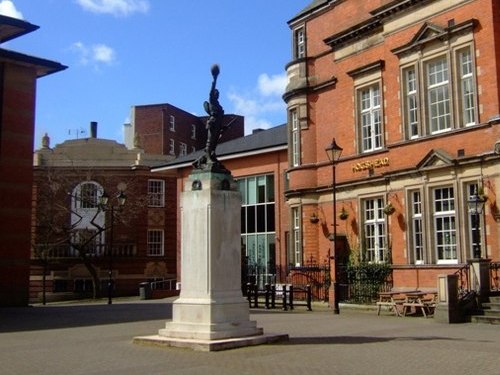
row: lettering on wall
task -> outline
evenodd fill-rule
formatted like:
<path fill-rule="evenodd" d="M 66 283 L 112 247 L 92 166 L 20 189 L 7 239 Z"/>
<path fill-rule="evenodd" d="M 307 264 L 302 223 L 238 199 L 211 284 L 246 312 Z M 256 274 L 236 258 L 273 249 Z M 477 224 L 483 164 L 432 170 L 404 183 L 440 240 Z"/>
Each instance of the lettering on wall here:
<path fill-rule="evenodd" d="M 355 172 L 360 172 L 366 170 L 388 166 L 389 166 L 389 157 L 384 157 L 386 158 L 382 158 L 371 160 L 366 161 L 358 163 L 352 166 L 352 171 Z"/>

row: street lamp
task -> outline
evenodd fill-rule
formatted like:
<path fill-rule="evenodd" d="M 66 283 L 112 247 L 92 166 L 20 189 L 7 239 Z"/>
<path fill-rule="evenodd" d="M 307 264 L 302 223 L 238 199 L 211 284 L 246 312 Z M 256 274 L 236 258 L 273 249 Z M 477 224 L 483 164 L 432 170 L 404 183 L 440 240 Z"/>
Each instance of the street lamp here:
<path fill-rule="evenodd" d="M 473 222 L 472 224 L 474 228 L 473 237 L 473 258 L 476 259 L 482 258 L 481 257 L 480 231 L 480 219 L 479 215 L 482 214 L 484 206 L 485 201 L 484 197 L 480 196 L 476 189 L 474 195 L 470 196 L 467 202 L 469 210 L 472 214 Z"/>
<path fill-rule="evenodd" d="M 112 298 L 113 280 L 112 276 L 113 268 L 113 238 L 114 216 L 114 208 L 122 209 L 125 204 L 126 200 L 126 196 L 121 190 L 115 197 L 118 203 L 117 207 L 110 203 L 110 196 L 104 191 L 100 198 L 99 207 L 104 211 L 110 211 L 110 225 L 109 238 L 108 255 L 109 259 L 108 276 L 108 304 L 112 304 Z"/>
<path fill-rule="evenodd" d="M 329 160 L 332 165 L 332 173 L 333 207 L 333 223 L 332 246 L 332 251 L 330 259 L 334 258 L 334 276 L 335 278 L 333 284 L 334 299 L 333 310 L 334 314 L 339 314 L 339 304 L 338 273 L 337 266 L 338 260 L 336 256 L 336 247 L 337 227 L 336 218 L 337 214 L 336 209 L 336 164 L 340 157 L 343 150 L 341 147 L 336 144 L 335 138 L 333 138 L 331 143 L 325 150 Z"/>

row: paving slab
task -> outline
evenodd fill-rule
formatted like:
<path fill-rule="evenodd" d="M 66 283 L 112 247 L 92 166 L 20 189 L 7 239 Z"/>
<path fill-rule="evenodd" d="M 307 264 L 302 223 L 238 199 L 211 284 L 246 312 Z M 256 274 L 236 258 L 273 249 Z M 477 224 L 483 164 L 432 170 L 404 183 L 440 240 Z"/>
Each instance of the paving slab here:
<path fill-rule="evenodd" d="M 361 311 L 341 310 L 340 315 L 334 315 L 326 306 L 315 305 L 311 313 L 300 307 L 292 311 L 251 309 L 251 317 L 264 331 L 289 335 L 289 341 L 216 352 L 204 352 L 178 348 L 161 348 L 133 344 L 133 337 L 155 334 L 171 316 L 171 299 L 159 300 L 116 300 L 111 306 L 104 303 L 56 304 L 23 308 L 0 308 L 0 359 L 2 375 L 13 374 L 210 374 L 302 374 L 423 374 L 500 374 L 500 326 L 467 323 L 450 325 L 419 317 L 399 318 L 386 313 L 378 317 L 374 311 Z"/>

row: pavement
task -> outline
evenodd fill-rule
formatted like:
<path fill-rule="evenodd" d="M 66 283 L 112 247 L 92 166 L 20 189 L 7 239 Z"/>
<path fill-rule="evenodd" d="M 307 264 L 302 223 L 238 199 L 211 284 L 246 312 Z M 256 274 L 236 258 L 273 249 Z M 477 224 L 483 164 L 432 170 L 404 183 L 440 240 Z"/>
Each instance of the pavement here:
<path fill-rule="evenodd" d="M 186 349 L 143 346 L 131 343 L 134 336 L 155 335 L 171 317 L 173 299 L 156 300 L 116 299 L 108 306 L 105 301 L 97 302 L 54 304 L 21 308 L 0 308 L 0 371 L 1 375 L 20 374 L 192 374 L 209 375 L 242 374 L 263 375 L 267 374 L 306 375 L 337 374 L 406 374 L 469 374 L 500 375 L 500 326 L 469 323 L 449 325 L 420 317 L 396 317 L 387 313 L 377 316 L 375 311 L 342 310 L 337 316 L 322 304 L 315 304 L 311 313 L 301 306 L 290 312 L 278 310 L 251 309 L 251 318 L 267 333 L 287 333 L 290 338 L 287 342 L 248 347 L 218 352 L 199 352 Z"/>

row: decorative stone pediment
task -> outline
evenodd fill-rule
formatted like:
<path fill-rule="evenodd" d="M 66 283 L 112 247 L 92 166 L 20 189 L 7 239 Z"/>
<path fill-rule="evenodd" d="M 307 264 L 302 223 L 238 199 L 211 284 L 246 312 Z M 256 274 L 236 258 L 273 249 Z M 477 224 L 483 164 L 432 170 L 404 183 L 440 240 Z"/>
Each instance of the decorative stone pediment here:
<path fill-rule="evenodd" d="M 445 29 L 436 25 L 429 23 L 425 23 L 421 28 L 415 35 L 411 41 L 410 44 L 415 44 L 422 43 L 440 36 L 444 34 L 445 33 Z"/>
<path fill-rule="evenodd" d="M 421 170 L 435 167 L 446 166 L 451 166 L 455 164 L 455 160 L 449 154 L 442 150 L 431 150 L 417 165 L 417 169 Z"/>
<path fill-rule="evenodd" d="M 471 32 L 478 23 L 478 21 L 474 19 L 469 20 L 456 25 L 451 20 L 447 27 L 442 27 L 428 22 L 424 23 L 420 29 L 415 34 L 409 42 L 404 45 L 393 49 L 392 52 L 397 55 L 401 55 L 405 53 L 423 49 L 428 44 L 437 41 L 442 42 L 448 40 L 453 36 L 462 33 Z"/>

